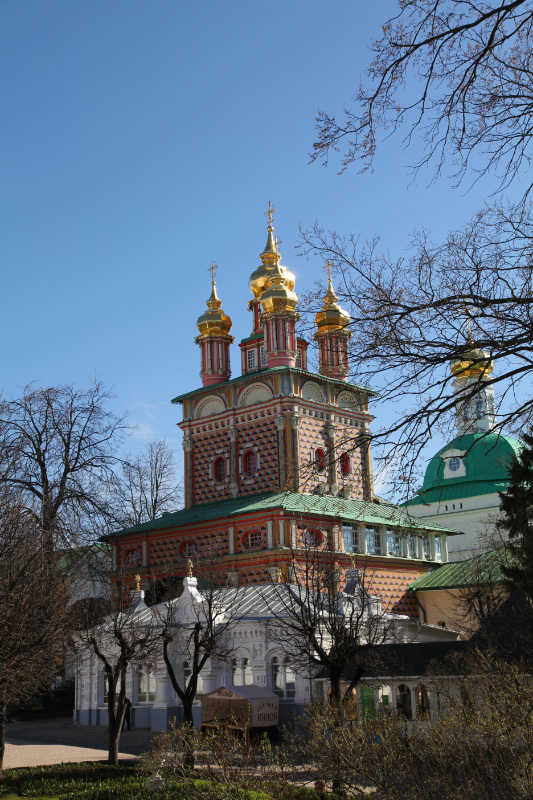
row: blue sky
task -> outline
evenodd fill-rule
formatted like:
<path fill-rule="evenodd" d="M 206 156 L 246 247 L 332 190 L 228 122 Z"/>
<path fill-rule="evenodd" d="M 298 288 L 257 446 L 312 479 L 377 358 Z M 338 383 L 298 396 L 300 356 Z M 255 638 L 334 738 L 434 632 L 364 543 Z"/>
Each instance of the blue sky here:
<path fill-rule="evenodd" d="M 446 180 L 411 182 L 408 167 L 415 155 L 401 150 L 401 137 L 391 138 L 381 150 L 373 173 L 337 175 L 335 163 L 328 168 L 308 163 L 314 137 L 314 119 L 319 107 L 335 114 L 349 101 L 370 58 L 369 45 L 396 3 L 335 0 L 246 1 L 94 0 L 90 2 L 5 0 L 0 5 L 1 175 L 0 197 L 2 286 L 0 389 L 8 398 L 29 382 L 86 385 L 95 374 L 115 390 L 117 410 L 129 410 L 139 438 L 164 435 L 178 447 L 177 411 L 169 402 L 174 395 L 198 387 L 199 359 L 195 324 L 209 294 L 208 266 L 213 258 L 219 266 L 217 287 L 237 341 L 251 332 L 247 282 L 266 240 L 264 212 L 270 198 L 278 209 L 274 228 L 282 241 L 283 263 L 296 273 L 300 293 L 323 275 L 321 262 L 296 257 L 297 224 L 309 225 L 317 218 L 324 227 L 370 236 L 378 233 L 393 252 L 401 255 L 415 226 L 425 225 L 436 238 L 461 223 L 481 205 L 486 184 L 464 194 Z M 238 374 L 238 344 L 233 345 L 234 374 Z"/>

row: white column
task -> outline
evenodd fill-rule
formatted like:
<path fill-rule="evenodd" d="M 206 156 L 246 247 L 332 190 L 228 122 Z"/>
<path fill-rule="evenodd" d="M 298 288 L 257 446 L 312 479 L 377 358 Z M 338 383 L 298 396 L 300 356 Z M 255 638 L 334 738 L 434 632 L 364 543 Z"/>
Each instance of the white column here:
<path fill-rule="evenodd" d="M 365 524 L 360 524 L 356 527 L 358 527 L 358 533 L 360 549 L 360 554 L 367 554 L 367 543 L 365 533 Z"/>
<path fill-rule="evenodd" d="M 389 557 L 389 546 L 387 534 L 387 528 L 384 526 L 380 526 L 381 539 L 382 543 L 382 554 Z"/>
<path fill-rule="evenodd" d="M 267 520 L 267 548 L 272 550 L 273 546 L 273 524 L 271 520 Z"/>
<path fill-rule="evenodd" d="M 278 519 L 279 537 L 279 544 L 280 548 L 285 546 L 284 524 L 284 519 L 282 518 L 283 519 Z"/>

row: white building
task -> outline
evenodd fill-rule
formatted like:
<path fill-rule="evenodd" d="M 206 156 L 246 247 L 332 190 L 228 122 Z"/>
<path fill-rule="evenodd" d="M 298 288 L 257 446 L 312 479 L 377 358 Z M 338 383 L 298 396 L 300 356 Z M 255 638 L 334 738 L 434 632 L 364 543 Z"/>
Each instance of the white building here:
<path fill-rule="evenodd" d="M 450 537 L 448 544 L 448 561 L 457 561 L 469 558 L 487 547 L 499 514 L 499 492 L 505 492 L 509 483 L 508 470 L 511 458 L 519 453 L 521 445 L 518 440 L 500 433 L 496 430 L 494 392 L 490 377 L 494 365 L 487 353 L 474 348 L 471 338 L 469 348 L 461 358 L 451 363 L 456 398 L 457 436 L 437 452 L 431 459 L 426 470 L 422 490 L 406 504 L 411 515 L 461 531 L 463 535 Z M 467 397 L 474 387 L 477 391 L 473 397 Z"/>
<path fill-rule="evenodd" d="M 274 584 L 265 586 L 252 586 L 223 590 L 228 606 L 233 608 L 238 600 L 238 613 L 232 612 L 234 623 L 222 635 L 231 639 L 231 657 L 224 661 L 208 660 L 201 674 L 194 713 L 196 723 L 200 724 L 201 696 L 222 687 L 254 686 L 274 693 L 280 698 L 280 719 L 281 725 L 315 696 L 320 696 L 321 690 L 315 679 L 318 671 L 315 667 L 304 673 L 296 668 L 291 657 L 290 640 L 282 645 L 278 636 L 272 639 L 269 630 L 276 618 L 282 615 L 286 603 L 301 602 L 298 588 L 287 584 Z M 182 709 L 161 658 L 154 658 L 154 664 L 128 668 L 127 695 L 132 701 L 132 725 L 136 727 L 166 730 L 169 719 L 182 719 Z M 77 663 L 75 721 L 84 724 L 102 725 L 107 723 L 104 676 L 101 662 L 94 656 L 88 655 Z M 455 641 L 457 632 L 421 623 L 406 616 L 382 614 L 390 632 L 390 642 L 403 643 L 437 641 Z M 196 578 L 185 578 L 183 592 L 177 600 L 170 601 L 176 625 L 189 626 L 201 616 L 202 596 L 199 592 Z M 182 686 L 190 674 L 190 656 L 178 647 L 173 652 L 173 666 Z M 152 624 L 155 611 L 146 607 L 140 591 L 135 612 L 144 624 Z M 381 601 L 377 598 L 369 598 L 368 615 L 381 614 Z"/>

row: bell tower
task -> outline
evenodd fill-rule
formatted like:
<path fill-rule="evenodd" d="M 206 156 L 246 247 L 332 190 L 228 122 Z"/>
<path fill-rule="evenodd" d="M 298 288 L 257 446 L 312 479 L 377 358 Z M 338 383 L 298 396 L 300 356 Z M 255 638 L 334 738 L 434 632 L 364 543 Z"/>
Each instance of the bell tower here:
<path fill-rule="evenodd" d="M 338 298 L 333 289 L 331 278 L 331 263 L 329 258 L 325 268 L 328 274 L 328 289 L 325 295 L 322 310 L 316 314 L 315 321 L 317 328 L 314 338 L 318 345 L 319 353 L 319 373 L 334 379 L 347 381 L 349 371 L 348 342 L 351 337 L 351 333 L 348 329 L 350 315 L 338 306 Z"/>
<path fill-rule="evenodd" d="M 496 426 L 494 390 L 490 376 L 493 370 L 494 365 L 489 353 L 476 347 L 469 327 L 468 329 L 464 352 L 450 363 L 450 369 L 454 378 L 453 384 L 454 388 L 457 420 L 457 428 L 460 435 L 468 433 L 484 432 L 493 430 Z"/>
<path fill-rule="evenodd" d="M 201 368 L 200 375 L 204 387 L 229 380 L 231 374 L 230 361 L 230 346 L 234 339 L 229 333 L 232 326 L 232 320 L 221 310 L 221 302 L 217 295 L 216 289 L 215 278 L 217 267 L 213 261 L 209 270 L 211 274 L 212 291 L 207 303 L 207 310 L 197 319 L 197 325 L 200 335 L 196 337 L 195 341 L 201 348 Z"/>

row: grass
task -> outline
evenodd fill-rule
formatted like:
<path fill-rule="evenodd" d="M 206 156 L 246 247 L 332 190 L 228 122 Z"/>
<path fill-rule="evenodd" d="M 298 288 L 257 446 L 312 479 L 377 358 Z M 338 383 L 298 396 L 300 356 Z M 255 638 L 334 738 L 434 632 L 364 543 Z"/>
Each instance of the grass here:
<path fill-rule="evenodd" d="M 162 796 L 156 792 L 147 792 L 144 787 L 148 773 L 137 764 L 122 764 L 116 768 L 104 763 L 94 762 L 75 764 L 64 764 L 44 767 L 22 768 L 14 770 L 6 770 L 4 780 L 0 787 L 0 800 L 20 800 L 20 798 L 30 798 L 42 800 L 154 800 Z M 176 780 L 169 787 L 165 797 L 175 800 L 193 800 L 196 794 L 194 786 L 199 790 L 207 788 L 206 781 L 198 780 L 191 784 L 183 784 Z M 242 793 L 242 800 L 268 800 L 267 796 L 260 789 Z M 294 800 L 304 800 L 315 796 L 313 792 L 302 787 L 294 787 Z M 217 792 L 216 787 L 211 785 L 213 800 L 216 800 Z"/>

